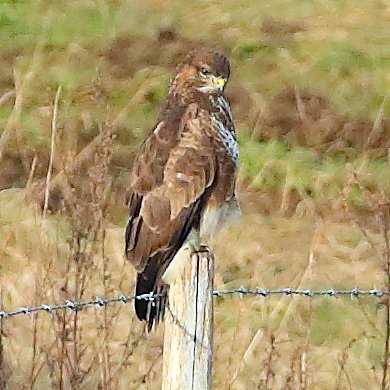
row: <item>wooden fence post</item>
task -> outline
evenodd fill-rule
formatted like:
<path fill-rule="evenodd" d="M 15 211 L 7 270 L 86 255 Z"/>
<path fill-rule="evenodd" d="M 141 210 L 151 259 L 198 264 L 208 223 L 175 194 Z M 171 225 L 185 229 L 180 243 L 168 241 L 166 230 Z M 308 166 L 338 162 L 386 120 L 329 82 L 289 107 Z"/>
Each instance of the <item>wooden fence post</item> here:
<path fill-rule="evenodd" d="M 213 327 L 213 291 L 214 269 L 214 256 L 209 252 L 193 254 L 190 259 L 189 251 L 184 251 L 179 255 L 186 256 L 182 271 L 170 285 L 169 294 L 169 302 L 165 314 L 165 323 L 162 390 L 211 390 Z"/>

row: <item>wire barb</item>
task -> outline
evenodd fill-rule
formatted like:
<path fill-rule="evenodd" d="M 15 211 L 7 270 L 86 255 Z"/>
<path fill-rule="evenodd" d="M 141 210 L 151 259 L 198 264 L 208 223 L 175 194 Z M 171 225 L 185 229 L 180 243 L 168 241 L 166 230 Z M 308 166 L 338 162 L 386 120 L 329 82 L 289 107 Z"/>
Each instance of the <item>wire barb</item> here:
<path fill-rule="evenodd" d="M 334 289 L 320 290 L 301 289 L 283 288 L 279 289 L 247 288 L 241 286 L 240 288 L 213 291 L 213 296 L 217 297 L 236 296 L 242 298 L 246 296 L 259 296 L 265 298 L 275 295 L 286 296 L 301 296 L 310 298 L 319 297 L 331 297 L 344 296 L 353 299 L 362 296 L 370 296 L 379 298 L 385 295 L 390 295 L 389 291 L 374 289 L 365 290 L 356 287 L 351 289 L 339 290 Z M 149 293 L 136 296 L 128 296 L 121 294 L 116 297 L 107 298 L 101 297 L 97 297 L 93 300 L 77 302 L 78 301 L 67 300 L 62 304 L 54 305 L 42 304 L 36 307 L 21 307 L 12 311 L 0 311 L 0 320 L 23 315 L 30 315 L 39 312 L 53 313 L 58 311 L 69 310 L 76 312 L 82 309 L 94 306 L 103 307 L 115 303 L 120 303 L 125 304 L 137 300 L 149 301 L 155 304 L 155 299 L 162 294 L 158 294 Z"/>

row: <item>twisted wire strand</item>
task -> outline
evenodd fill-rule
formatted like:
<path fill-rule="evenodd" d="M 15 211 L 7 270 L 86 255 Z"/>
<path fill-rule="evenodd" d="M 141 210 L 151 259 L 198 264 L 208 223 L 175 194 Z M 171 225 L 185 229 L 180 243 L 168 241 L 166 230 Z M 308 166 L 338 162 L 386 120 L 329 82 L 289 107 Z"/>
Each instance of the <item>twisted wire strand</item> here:
<path fill-rule="evenodd" d="M 286 296 L 301 296 L 310 298 L 327 296 L 331 297 L 344 296 L 348 296 L 352 298 L 363 296 L 381 297 L 390 295 L 390 292 L 377 289 L 361 289 L 357 288 L 341 290 L 333 289 L 322 290 L 300 289 L 287 288 L 275 289 L 268 289 L 256 288 L 252 289 L 243 287 L 232 289 L 214 290 L 212 294 L 216 297 L 238 296 L 242 298 L 246 296 L 259 296 L 265 298 L 271 296 L 281 295 Z M 0 311 L 0 320 L 23 315 L 31 315 L 35 313 L 42 312 L 54 313 L 55 312 L 65 310 L 79 311 L 85 308 L 94 306 L 103 307 L 115 303 L 120 303 L 124 304 L 136 300 L 141 300 L 153 302 L 162 294 L 156 294 L 150 293 L 137 296 L 128 296 L 121 294 L 117 296 L 108 298 L 100 297 L 85 301 L 77 301 L 67 300 L 62 304 L 55 304 L 53 305 L 43 304 L 33 307 L 23 307 L 10 311 Z"/>

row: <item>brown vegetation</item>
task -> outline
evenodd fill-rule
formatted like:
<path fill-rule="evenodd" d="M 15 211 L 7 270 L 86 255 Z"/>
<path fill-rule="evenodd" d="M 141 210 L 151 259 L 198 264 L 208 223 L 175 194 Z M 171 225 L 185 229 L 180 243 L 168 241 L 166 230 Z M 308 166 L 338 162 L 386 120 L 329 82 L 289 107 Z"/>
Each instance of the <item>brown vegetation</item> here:
<path fill-rule="evenodd" d="M 261 112 L 255 132 L 256 139 L 261 140 L 281 139 L 292 145 L 297 145 L 311 147 L 323 152 L 340 152 L 344 153 L 348 150 L 353 153 L 360 153 L 368 149 L 377 156 L 386 156 L 390 143 L 390 119 L 383 116 L 383 111 L 379 112 L 374 122 L 367 118 L 359 117 L 355 118 L 342 113 L 324 97 L 312 91 L 295 89 L 287 89 L 265 103 L 265 107 Z"/>

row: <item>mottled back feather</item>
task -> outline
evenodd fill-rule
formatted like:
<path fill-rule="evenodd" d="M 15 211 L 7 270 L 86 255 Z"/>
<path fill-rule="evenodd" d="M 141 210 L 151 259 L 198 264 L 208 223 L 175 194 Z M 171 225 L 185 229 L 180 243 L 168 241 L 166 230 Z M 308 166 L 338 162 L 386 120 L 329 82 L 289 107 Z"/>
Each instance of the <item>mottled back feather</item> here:
<path fill-rule="evenodd" d="M 231 141 L 236 148 L 234 126 L 228 102 L 223 97 L 203 93 L 198 90 L 197 68 L 197 62 L 201 67 L 204 61 L 215 67 L 215 71 L 228 77 L 230 69 L 226 58 L 217 52 L 201 51 L 190 55 L 185 63 L 178 68 L 178 72 L 171 84 L 169 95 L 162 110 L 157 124 L 143 144 L 133 166 L 129 195 L 129 220 L 126 230 L 126 256 L 138 271 L 136 294 L 167 291 L 161 280 L 163 274 L 178 251 L 185 242 L 192 229 L 199 230 L 203 213 L 210 207 L 219 207 L 234 197 L 234 192 L 237 162 L 233 157 L 235 150 L 229 150 Z M 149 330 L 159 317 L 159 306 L 154 306 L 145 301 L 136 300 L 136 314 L 140 319 L 147 320 Z"/>

